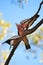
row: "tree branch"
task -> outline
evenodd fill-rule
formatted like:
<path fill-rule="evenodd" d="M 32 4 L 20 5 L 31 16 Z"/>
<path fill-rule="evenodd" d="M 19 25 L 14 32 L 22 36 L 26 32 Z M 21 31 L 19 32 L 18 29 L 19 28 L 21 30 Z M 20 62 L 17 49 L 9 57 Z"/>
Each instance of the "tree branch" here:
<path fill-rule="evenodd" d="M 39 23 L 35 25 L 32 29 L 26 30 L 24 34 L 22 35 L 24 36 L 30 34 L 31 34 L 37 30 L 42 23 L 43 25 L 43 18 Z"/>
<path fill-rule="evenodd" d="M 38 24 L 31 29 L 30 29 L 26 31 L 25 32 L 22 36 L 23 37 L 29 34 L 32 34 L 43 22 L 43 18 Z M 13 46 L 13 48 L 10 53 L 10 54 L 7 59 L 4 65 L 8 65 L 16 49 L 20 43 L 21 39 L 15 46 L 14 48 Z"/>
<path fill-rule="evenodd" d="M 4 65 L 8 65 L 14 53 L 20 42 L 19 40 L 19 43 L 16 44 L 14 48 L 13 46 L 13 48 L 10 53 L 10 54 L 7 59 Z"/>

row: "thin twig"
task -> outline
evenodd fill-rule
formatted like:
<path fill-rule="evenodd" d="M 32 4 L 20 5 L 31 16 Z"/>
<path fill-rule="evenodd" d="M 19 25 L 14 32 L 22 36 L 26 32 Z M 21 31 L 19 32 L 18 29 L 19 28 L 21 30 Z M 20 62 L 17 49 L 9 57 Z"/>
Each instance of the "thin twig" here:
<path fill-rule="evenodd" d="M 14 53 L 20 42 L 16 44 L 14 48 L 13 46 L 13 48 L 10 53 L 10 54 L 7 59 L 4 65 L 8 65 Z"/>

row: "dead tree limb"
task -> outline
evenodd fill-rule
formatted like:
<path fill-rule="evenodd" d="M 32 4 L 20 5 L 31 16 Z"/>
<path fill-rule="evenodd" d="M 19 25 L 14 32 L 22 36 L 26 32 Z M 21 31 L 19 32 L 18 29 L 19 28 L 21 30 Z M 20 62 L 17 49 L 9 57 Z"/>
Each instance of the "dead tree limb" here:
<path fill-rule="evenodd" d="M 19 43 L 16 44 L 14 48 L 13 46 L 13 48 L 10 53 L 10 54 L 7 59 L 4 65 L 8 65 L 16 49 L 20 43 L 21 39 L 19 42 Z M 31 34 L 43 23 L 43 18 L 38 24 L 31 29 L 26 31 L 24 32 L 26 32 L 22 37 L 26 35 Z"/>

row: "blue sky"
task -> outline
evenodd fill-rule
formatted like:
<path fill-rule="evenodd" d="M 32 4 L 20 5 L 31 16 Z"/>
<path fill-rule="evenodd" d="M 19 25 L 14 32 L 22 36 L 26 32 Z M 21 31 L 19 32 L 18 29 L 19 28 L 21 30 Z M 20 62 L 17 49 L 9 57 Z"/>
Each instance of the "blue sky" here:
<path fill-rule="evenodd" d="M 40 3 L 42 0 L 30 0 L 28 1 L 28 4 L 24 4 L 24 8 L 20 8 L 17 4 L 16 5 L 14 3 L 12 5 L 11 0 L 0 0 L 0 12 L 2 12 L 3 13 L 3 16 L 2 19 L 4 19 L 10 22 L 12 25 L 11 29 L 14 32 L 14 34 L 17 34 L 17 28 L 16 28 L 16 23 L 20 23 L 20 21 L 30 17 L 29 18 L 32 17 L 37 12 Z M 43 65 L 39 63 L 38 61 L 40 58 L 39 57 L 40 56 L 39 53 L 41 52 L 41 49 L 40 52 L 38 52 L 38 49 L 37 52 L 38 52 L 37 54 L 38 58 L 34 60 L 31 56 L 32 56 L 31 53 L 28 52 L 28 54 L 26 50 L 24 51 L 25 48 L 24 47 L 21 43 L 20 46 L 17 49 L 9 65 L 12 65 L 13 62 L 13 65 L 32 65 L 35 64 L 35 65 Z M 41 16 L 38 18 L 37 21 L 36 20 L 34 24 L 38 23 L 43 18 L 43 4 L 41 10 L 40 10 L 39 15 Z M 7 47 L 7 45 L 4 45 L 5 49 L 10 47 Z M 26 58 L 28 56 L 28 57 L 31 58 L 27 60 Z M 34 25 L 33 26 L 34 26 Z M 5 46 L 6 46 L 6 47 Z M 26 51 L 26 52 L 25 51 Z M 29 55 L 29 56 L 28 55 Z"/>
<path fill-rule="evenodd" d="M 33 0 L 31 1 L 29 0 L 28 4 L 24 4 L 24 8 L 21 8 L 17 5 L 11 3 L 11 0 L 2 0 L 0 1 L 0 12 L 2 12 L 3 14 L 3 18 L 6 19 L 8 21 L 11 22 L 14 27 L 13 27 L 13 30 L 15 30 L 14 32 L 17 33 L 16 23 L 20 23 L 21 20 L 24 20 L 24 19 L 32 17 L 37 12 L 37 9 L 38 9 L 39 5 L 42 0 L 37 0 L 36 1 L 35 0 L 33 1 Z M 43 9 L 41 8 L 41 11 L 39 12 L 40 17 L 38 18 L 38 21 L 35 21 L 38 22 L 43 17 L 42 13 L 43 14 L 43 12 L 42 11 Z M 16 30 L 15 29 L 16 29 Z"/>

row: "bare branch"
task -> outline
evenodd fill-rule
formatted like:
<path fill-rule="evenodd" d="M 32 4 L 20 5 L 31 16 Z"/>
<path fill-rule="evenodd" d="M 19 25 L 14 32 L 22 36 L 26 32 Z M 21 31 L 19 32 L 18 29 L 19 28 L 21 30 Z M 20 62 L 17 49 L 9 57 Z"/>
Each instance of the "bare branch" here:
<path fill-rule="evenodd" d="M 22 34 L 22 37 L 27 36 L 25 35 L 32 34 L 43 22 L 43 18 L 38 24 L 31 29 L 30 29 L 26 31 L 25 32 L 23 36 Z M 7 59 L 4 65 L 8 65 L 16 49 L 20 43 L 21 39 L 15 46 L 14 48 L 13 46 L 13 48 L 10 53 L 10 54 Z"/>

